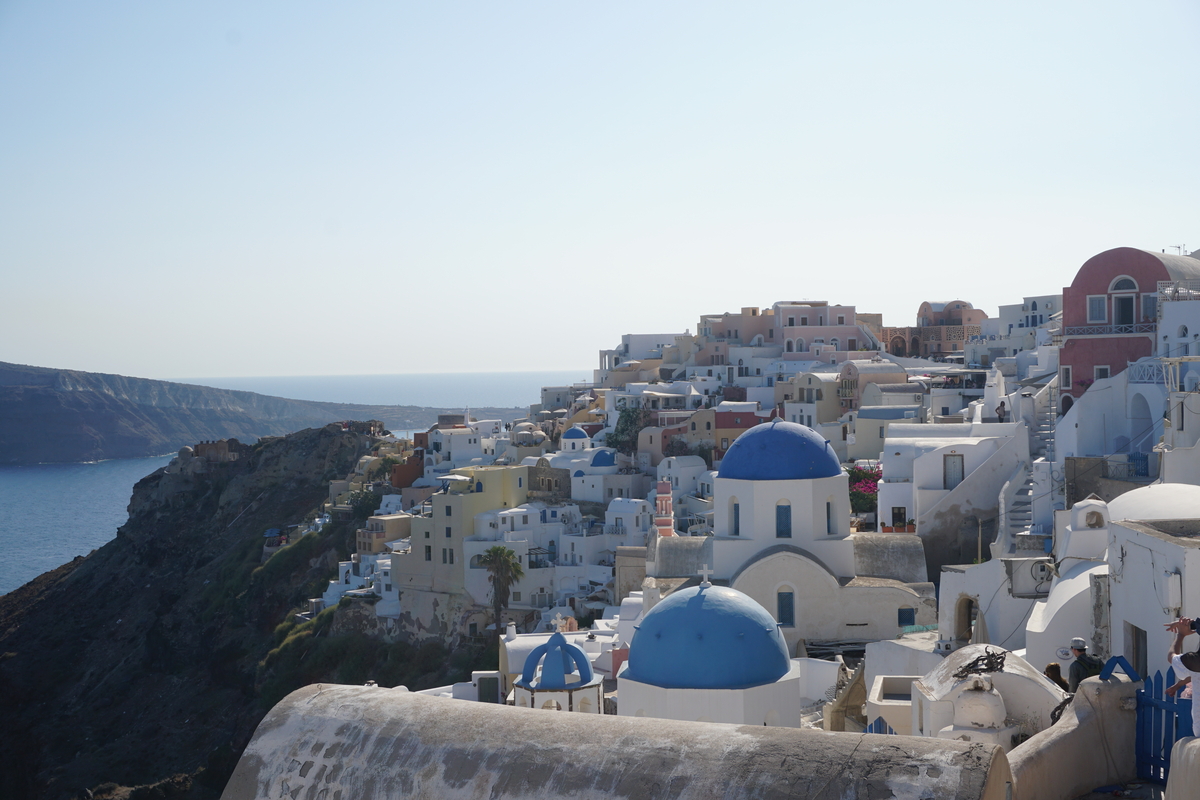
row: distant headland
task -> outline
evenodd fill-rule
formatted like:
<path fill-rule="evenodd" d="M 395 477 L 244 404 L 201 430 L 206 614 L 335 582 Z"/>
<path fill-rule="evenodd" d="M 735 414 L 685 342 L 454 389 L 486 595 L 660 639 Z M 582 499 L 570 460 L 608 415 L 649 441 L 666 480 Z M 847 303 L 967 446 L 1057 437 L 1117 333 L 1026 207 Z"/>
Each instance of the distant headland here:
<path fill-rule="evenodd" d="M 347 404 L 286 399 L 254 393 L 109 374 L 21 365 L 0 362 L 0 464 L 63 463 L 152 456 L 171 452 L 188 443 L 234 437 L 249 442 L 262 436 L 277 435 L 348 419 L 376 419 L 395 430 L 426 428 L 436 422 L 437 414 L 449 409 L 416 406 Z M 488 417 L 508 420 L 524 415 L 524 409 L 480 408 Z"/>

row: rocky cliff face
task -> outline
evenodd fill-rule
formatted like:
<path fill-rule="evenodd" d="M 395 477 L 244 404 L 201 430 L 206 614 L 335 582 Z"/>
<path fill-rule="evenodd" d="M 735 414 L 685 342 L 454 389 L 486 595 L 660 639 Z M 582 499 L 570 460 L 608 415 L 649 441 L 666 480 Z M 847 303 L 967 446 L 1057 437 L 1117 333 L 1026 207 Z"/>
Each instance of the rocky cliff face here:
<path fill-rule="evenodd" d="M 160 784 L 131 796 L 215 798 L 257 723 L 277 697 L 314 680 L 359 682 L 378 676 L 419 688 L 418 673 L 429 673 L 424 685 L 438 685 L 446 651 L 387 645 L 335 624 L 337 611 L 325 612 L 319 623 L 297 626 L 293 612 L 323 589 L 353 538 L 353 523 L 304 536 L 260 565 L 264 529 L 302 522 L 327 496 L 329 478 L 346 475 L 366 448 L 365 437 L 332 425 L 261 442 L 243 459 L 194 476 L 156 472 L 136 484 L 128 521 L 111 543 L 0 598 L 0 798 L 126 797 L 125 787 Z M 354 664 L 342 663 L 342 654 L 353 654 Z"/>
<path fill-rule="evenodd" d="M 440 409 L 405 406 L 368 406 L 291 400 L 252 393 L 114 375 L 32 367 L 0 362 L 0 463 L 74 462 L 168 454 L 186 444 L 232 437 L 247 441 L 347 419 L 379 419 L 393 429 L 425 428 L 433 424 Z M 480 409 L 487 417 L 509 419 L 519 415 L 513 409 Z"/>

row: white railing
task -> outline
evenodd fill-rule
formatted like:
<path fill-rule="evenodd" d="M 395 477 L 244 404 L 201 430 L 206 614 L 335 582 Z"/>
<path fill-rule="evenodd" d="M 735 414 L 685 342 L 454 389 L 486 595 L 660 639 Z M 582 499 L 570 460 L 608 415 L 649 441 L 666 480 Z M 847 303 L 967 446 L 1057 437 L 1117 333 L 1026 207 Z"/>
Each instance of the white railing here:
<path fill-rule="evenodd" d="M 1158 281 L 1157 286 L 1158 297 L 1160 302 L 1179 300 L 1193 300 L 1200 299 L 1200 279 L 1185 279 L 1176 281 Z"/>
<path fill-rule="evenodd" d="M 1162 362 L 1157 360 L 1149 360 L 1130 363 L 1127 367 L 1127 378 L 1129 383 L 1160 385 L 1165 386 L 1167 381 L 1167 371 Z"/>
<path fill-rule="evenodd" d="M 1072 326 L 1063 328 L 1063 335 L 1070 336 L 1113 335 L 1122 334 L 1147 333 L 1152 334 L 1157 332 L 1157 323 L 1142 322 L 1144 323 L 1104 325 Z"/>

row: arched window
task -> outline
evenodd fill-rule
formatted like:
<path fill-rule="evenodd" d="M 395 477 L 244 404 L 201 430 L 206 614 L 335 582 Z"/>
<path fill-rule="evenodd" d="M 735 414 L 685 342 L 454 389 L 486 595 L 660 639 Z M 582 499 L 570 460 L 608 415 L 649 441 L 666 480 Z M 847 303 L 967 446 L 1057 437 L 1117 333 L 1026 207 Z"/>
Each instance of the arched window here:
<path fill-rule="evenodd" d="M 476 486 L 476 492 L 483 492 L 483 485 L 481 481 L 477 481 Z"/>
<path fill-rule="evenodd" d="M 1188 329 L 1186 325 L 1180 325 L 1178 332 L 1178 338 L 1185 338 L 1188 334 Z"/>
<path fill-rule="evenodd" d="M 1125 291 L 1137 291 L 1138 287 L 1136 282 L 1128 276 L 1120 276 L 1113 281 L 1109 289 L 1110 292 Z"/>
<path fill-rule="evenodd" d="M 789 339 L 786 342 L 785 346 L 786 352 L 793 352 L 793 341 Z"/>
<path fill-rule="evenodd" d="M 792 538 L 792 519 L 790 502 L 786 500 L 780 500 L 776 506 L 776 538 Z"/>
<path fill-rule="evenodd" d="M 789 587 L 784 587 L 777 592 L 777 621 L 781 627 L 795 627 L 795 606 L 794 591 Z"/>
<path fill-rule="evenodd" d="M 1031 311 L 1037 311 L 1038 309 L 1036 300 L 1035 300 L 1031 302 Z"/>
<path fill-rule="evenodd" d="M 835 350 L 839 349 L 840 342 L 838 338 L 834 337 L 835 338 L 831 338 L 830 343 L 831 347 Z"/>
<path fill-rule="evenodd" d="M 805 352 L 806 348 L 805 340 L 798 338 L 795 344 L 796 348 L 796 352 Z"/>

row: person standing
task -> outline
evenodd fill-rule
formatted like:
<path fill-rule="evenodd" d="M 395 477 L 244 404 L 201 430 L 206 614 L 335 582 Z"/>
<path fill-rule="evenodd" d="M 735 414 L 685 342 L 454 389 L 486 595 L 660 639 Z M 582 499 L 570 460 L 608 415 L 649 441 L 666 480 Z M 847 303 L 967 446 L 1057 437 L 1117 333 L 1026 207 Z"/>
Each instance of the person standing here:
<path fill-rule="evenodd" d="M 1088 654 L 1086 641 L 1080 637 L 1076 637 L 1071 640 L 1070 647 L 1074 660 L 1069 668 L 1068 691 L 1075 693 L 1080 682 L 1087 677 L 1099 674 L 1103 667 L 1103 661 L 1096 656 Z"/>
<path fill-rule="evenodd" d="M 1005 422 L 1005 418 L 1007 414 L 1006 404 L 1003 399 L 995 410 L 999 421 L 1001 423 Z"/>
<path fill-rule="evenodd" d="M 1181 618 L 1166 625 L 1167 630 L 1175 634 L 1174 640 L 1168 651 L 1168 657 L 1178 680 L 1190 678 L 1193 687 L 1197 686 L 1196 679 L 1200 677 L 1200 651 L 1184 653 L 1183 642 L 1186 637 L 1195 631 L 1193 619 L 1189 618 Z M 1200 731 L 1200 704 L 1193 698 L 1191 712 L 1192 732 Z"/>

